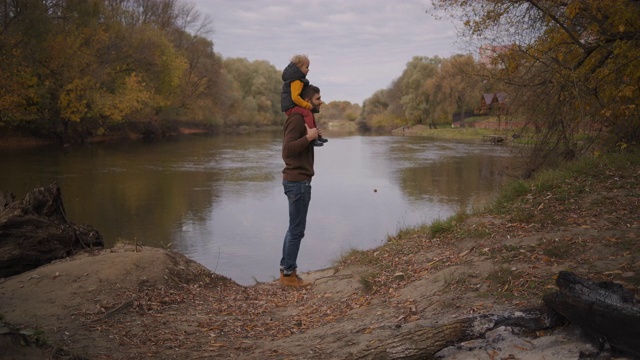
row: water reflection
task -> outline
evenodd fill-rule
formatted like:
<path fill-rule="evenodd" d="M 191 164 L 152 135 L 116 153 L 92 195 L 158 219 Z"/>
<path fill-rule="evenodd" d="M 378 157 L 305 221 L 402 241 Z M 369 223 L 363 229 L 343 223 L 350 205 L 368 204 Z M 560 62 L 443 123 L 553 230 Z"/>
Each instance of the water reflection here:
<path fill-rule="evenodd" d="M 92 225 L 102 233 L 108 246 L 122 240 L 157 247 L 170 247 L 243 284 L 273 279 L 277 272 L 282 240 L 287 226 L 287 203 L 281 184 L 280 131 L 272 133 L 194 138 L 151 143 L 114 144 L 76 148 L 5 151 L 0 153 L 4 170 L 0 174 L 0 190 L 13 191 L 20 199 L 31 189 L 56 181 L 61 187 L 68 216 L 73 222 Z M 330 143 L 316 150 L 316 168 L 307 230 L 299 258 L 300 270 L 305 271 L 326 267 L 343 252 L 353 248 L 370 248 L 381 244 L 387 236 L 402 228 L 447 217 L 463 206 L 468 206 L 491 195 L 500 186 L 502 163 L 508 149 L 479 143 L 451 143 L 412 137 L 373 136 L 342 136 L 332 134 Z"/>
<path fill-rule="evenodd" d="M 485 203 L 488 197 L 502 180 L 500 176 L 503 172 L 504 164 L 504 156 L 509 153 L 505 148 L 473 143 L 453 143 L 426 140 L 418 144 L 412 144 L 403 148 L 398 143 L 391 147 L 391 157 L 399 159 L 400 165 L 397 169 L 398 182 L 406 195 L 414 201 L 432 201 L 436 198 L 438 202 L 465 207 Z"/>

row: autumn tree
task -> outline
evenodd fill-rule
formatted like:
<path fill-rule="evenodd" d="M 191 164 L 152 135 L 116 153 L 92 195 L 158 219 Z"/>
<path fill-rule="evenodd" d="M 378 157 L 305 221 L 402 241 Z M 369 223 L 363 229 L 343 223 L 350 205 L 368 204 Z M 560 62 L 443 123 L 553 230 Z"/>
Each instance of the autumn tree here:
<path fill-rule="evenodd" d="M 278 124 L 282 122 L 283 116 L 280 110 L 280 94 L 282 83 L 280 76 L 281 72 L 272 65 L 265 61 L 259 60 L 251 62 L 243 58 L 224 59 L 223 66 L 229 77 L 231 87 L 227 89 L 234 98 L 233 110 L 227 119 L 225 124 L 229 126 L 268 125 Z"/>
<path fill-rule="evenodd" d="M 400 103 L 402 104 L 404 112 L 404 117 L 406 118 L 409 125 L 416 124 L 420 124 L 426 121 L 426 116 L 431 112 L 430 108 L 435 105 L 431 98 L 435 95 L 426 85 L 431 79 L 435 78 L 439 70 L 439 65 L 442 60 L 438 57 L 431 58 L 423 57 L 415 57 L 408 63 L 406 68 L 399 80 L 402 88 L 402 95 Z"/>
<path fill-rule="evenodd" d="M 461 117 L 465 114 L 473 113 L 479 104 L 480 98 L 483 92 L 495 92 L 500 89 L 495 88 L 492 80 L 487 77 L 483 66 L 477 63 L 472 55 L 455 55 L 447 59 L 442 60 L 437 75 L 427 80 L 425 86 L 432 95 L 432 105 L 429 109 L 428 118 L 433 120 L 433 124 L 447 124 L 460 119 L 455 119 L 454 115 Z"/>
<path fill-rule="evenodd" d="M 474 80 L 470 74 L 475 70 L 472 58 L 465 57 L 446 59 L 415 56 L 407 65 L 402 74 L 385 90 L 377 92 L 365 101 L 359 122 L 363 128 L 392 128 L 401 126 L 427 123 L 431 125 L 440 124 L 451 124 L 451 115 L 460 108 L 468 109 L 473 97 L 477 99 L 480 95 L 476 93 L 478 86 L 472 85 L 481 80 Z"/>
<path fill-rule="evenodd" d="M 211 19 L 199 13 L 192 3 L 170 0 L 0 0 L 0 125 L 3 129 L 17 129 L 48 138 L 56 138 L 60 143 L 82 142 L 92 137 L 119 131 L 135 132 L 145 135 L 162 135 L 186 126 L 195 126 L 213 131 L 223 127 L 256 127 L 283 123 L 279 95 L 282 81 L 278 70 L 266 61 L 249 61 L 245 59 L 224 59 L 214 51 L 214 43 L 206 37 L 212 30 Z"/>
<path fill-rule="evenodd" d="M 205 124 L 212 127 L 222 127 L 223 119 L 228 112 L 227 94 L 225 90 L 226 82 L 223 73 L 222 60 L 214 52 L 212 42 L 202 37 L 185 34 L 181 39 L 189 39 L 182 42 L 187 65 L 177 101 L 177 106 L 183 109 L 184 118 L 193 121 Z"/>
<path fill-rule="evenodd" d="M 0 4 L 0 48 L 0 86 L 0 125 L 9 125 L 16 126 L 25 120 L 34 120 L 37 116 L 37 107 L 41 94 L 36 85 L 38 81 L 35 75 L 36 64 L 29 60 L 29 54 L 33 51 L 29 48 L 37 46 L 38 40 L 29 40 L 29 38 L 42 39 L 50 29 L 44 13 L 45 6 L 38 1 L 25 1 L 19 6 L 15 1 L 3 0 Z"/>
<path fill-rule="evenodd" d="M 362 130 L 366 131 L 384 128 L 393 123 L 393 119 L 388 119 L 390 118 L 388 110 L 389 104 L 387 97 L 388 90 L 383 89 L 377 91 L 371 96 L 364 101 L 361 114 L 357 121 L 358 127 Z"/>
<path fill-rule="evenodd" d="M 148 88 L 146 81 L 151 78 L 142 72 L 133 70 L 121 41 L 135 36 L 118 38 L 109 22 L 104 21 L 104 3 L 96 0 L 91 1 L 69 0 L 48 1 L 27 0 L 7 2 L 1 7 L 6 26 L 3 31 L 3 41 L 15 44 L 14 52 L 3 51 L 3 68 L 9 75 L 9 79 L 29 79 L 17 82 L 22 89 L 19 100 L 3 96 L 1 103 L 7 106 L 0 109 L 4 117 L 10 118 L 19 123 L 29 122 L 29 127 L 47 136 L 54 136 L 61 142 L 83 141 L 86 137 L 98 132 L 112 121 L 122 121 L 124 116 L 145 106 L 153 90 L 163 90 L 161 85 L 156 89 Z M 21 112 L 21 104 L 26 105 L 27 111 Z M 165 89 L 172 84 L 165 84 Z"/>
<path fill-rule="evenodd" d="M 322 106 L 322 111 L 316 115 L 316 120 L 320 122 L 328 120 L 345 120 L 351 122 L 355 122 L 360 114 L 361 110 L 360 105 L 356 104 L 346 101 L 332 101 Z"/>
<path fill-rule="evenodd" d="M 72 124 L 81 121 L 90 110 L 87 102 L 101 72 L 98 57 L 105 40 L 104 32 L 98 21 L 99 4 L 93 1 L 43 1 L 27 0 L 23 1 L 5 2 L 2 7 L 4 21 L 6 25 L 3 31 L 3 45 L 10 44 L 14 46 L 11 51 L 3 46 L 2 62 L 8 66 L 2 66 L 9 80 L 18 80 L 16 87 L 23 88 L 17 93 L 20 98 L 3 97 L 3 118 L 7 117 L 18 123 L 31 120 L 40 122 L 39 131 L 62 138 L 71 133 Z"/>
<path fill-rule="evenodd" d="M 570 160 L 585 152 L 637 144 L 640 136 L 640 56 L 640 2 L 630 0 L 571 0 L 562 2 L 549 0 L 480 0 L 471 2 L 462 0 L 432 0 L 434 7 L 459 17 L 465 25 L 465 36 L 471 41 L 499 46 L 505 49 L 496 53 L 491 61 L 492 76 L 508 88 L 513 114 L 528 123 L 527 129 L 535 129 L 537 142 L 533 152 L 532 169 L 559 160 Z"/>

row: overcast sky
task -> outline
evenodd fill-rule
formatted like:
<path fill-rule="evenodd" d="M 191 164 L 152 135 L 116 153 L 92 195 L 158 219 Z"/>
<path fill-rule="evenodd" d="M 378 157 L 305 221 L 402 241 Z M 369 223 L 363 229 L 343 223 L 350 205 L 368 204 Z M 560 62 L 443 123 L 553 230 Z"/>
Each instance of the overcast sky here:
<path fill-rule="evenodd" d="M 458 49 L 455 34 L 455 26 L 450 20 L 437 20 L 425 12 L 431 4 L 428 0 L 192 0 L 198 11 L 212 19 L 213 31 L 208 37 L 214 42 L 214 50 L 225 58 L 241 57 L 250 60 L 267 60 L 280 71 L 288 64 L 292 55 L 301 53 L 309 55 L 311 62 L 310 71 L 307 77 L 311 83 L 319 86 L 324 102 L 343 100 L 360 104 L 378 90 L 386 88 L 400 75 L 413 56 L 438 56 L 446 58 L 454 54 L 467 52 Z"/>

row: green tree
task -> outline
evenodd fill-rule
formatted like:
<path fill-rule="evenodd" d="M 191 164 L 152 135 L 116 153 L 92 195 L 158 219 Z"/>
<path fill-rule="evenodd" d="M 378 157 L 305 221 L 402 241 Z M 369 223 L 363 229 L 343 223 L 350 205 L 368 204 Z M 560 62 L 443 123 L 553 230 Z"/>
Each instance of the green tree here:
<path fill-rule="evenodd" d="M 251 62 L 243 58 L 232 58 L 223 60 L 224 68 L 233 84 L 229 91 L 236 97 L 227 125 L 233 126 L 248 125 L 262 126 L 282 123 L 283 116 L 280 110 L 280 92 L 282 84 L 280 73 L 274 66 L 263 60 L 259 60 Z"/>
<path fill-rule="evenodd" d="M 363 111 L 363 118 L 376 127 L 391 127 L 427 123 L 434 127 L 439 124 L 450 124 L 454 113 L 471 112 L 478 106 L 483 91 L 497 91 L 493 82 L 471 55 L 455 55 L 447 59 L 420 57 L 414 57 L 407 65 L 401 76 L 392 83 L 386 90 L 367 100 L 367 105 L 379 105 Z M 383 111 L 380 104 L 385 104 Z"/>
<path fill-rule="evenodd" d="M 378 90 L 370 97 L 364 101 L 361 114 L 358 120 L 358 127 L 362 130 L 372 130 L 374 127 L 374 123 L 373 119 L 380 116 L 388 110 L 389 104 L 386 97 L 387 90 Z"/>
<path fill-rule="evenodd" d="M 447 59 L 442 60 L 437 76 L 430 78 L 425 85 L 428 93 L 432 94 L 432 105 L 429 110 L 428 117 L 433 120 L 433 124 L 449 124 L 453 121 L 459 120 L 453 118 L 454 114 L 472 113 L 479 104 L 482 93 L 486 91 L 496 92 L 488 78 L 483 74 L 481 66 L 475 61 L 471 55 L 455 55 Z"/>
<path fill-rule="evenodd" d="M 408 64 L 399 81 L 402 85 L 402 96 L 401 101 L 404 111 L 404 115 L 409 125 L 422 123 L 430 112 L 430 108 L 434 105 L 431 98 L 435 95 L 426 87 L 427 83 L 437 75 L 439 66 L 441 62 L 440 58 L 415 57 Z"/>

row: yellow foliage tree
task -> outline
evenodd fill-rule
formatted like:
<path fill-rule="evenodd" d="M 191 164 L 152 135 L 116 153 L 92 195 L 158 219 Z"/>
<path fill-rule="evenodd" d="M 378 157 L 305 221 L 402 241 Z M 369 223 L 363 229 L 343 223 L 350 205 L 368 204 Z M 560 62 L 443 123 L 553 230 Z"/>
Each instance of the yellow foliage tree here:
<path fill-rule="evenodd" d="M 125 120 L 126 115 L 137 112 L 147 107 L 150 103 L 151 99 L 151 95 L 138 75 L 134 72 L 124 78 L 121 85 L 116 88 L 114 92 L 108 92 L 102 91 L 96 92 L 92 100 L 94 107 L 94 115 L 108 119 L 108 123 L 121 123 Z"/>

